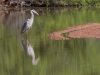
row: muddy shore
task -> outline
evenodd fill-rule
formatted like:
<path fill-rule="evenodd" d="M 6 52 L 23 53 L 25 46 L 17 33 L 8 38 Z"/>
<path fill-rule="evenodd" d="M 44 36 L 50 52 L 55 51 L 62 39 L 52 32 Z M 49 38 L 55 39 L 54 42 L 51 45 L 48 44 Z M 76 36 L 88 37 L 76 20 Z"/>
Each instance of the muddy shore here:
<path fill-rule="evenodd" d="M 69 27 L 64 30 L 56 31 L 52 33 L 48 34 L 49 38 L 52 40 L 69 40 L 71 38 L 100 38 L 100 23 L 89 23 L 85 24 L 76 26 Z M 67 36 L 67 37 L 62 36 L 62 34 L 65 34 L 66 32 Z"/>

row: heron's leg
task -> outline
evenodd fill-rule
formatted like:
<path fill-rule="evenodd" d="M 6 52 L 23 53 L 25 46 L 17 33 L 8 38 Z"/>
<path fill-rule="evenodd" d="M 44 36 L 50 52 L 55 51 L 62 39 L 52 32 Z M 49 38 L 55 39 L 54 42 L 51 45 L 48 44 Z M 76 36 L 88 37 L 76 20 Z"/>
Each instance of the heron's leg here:
<path fill-rule="evenodd" d="M 28 29 L 26 32 L 26 41 L 28 38 Z"/>
<path fill-rule="evenodd" d="M 27 46 L 29 46 L 28 39 L 26 39 Z"/>

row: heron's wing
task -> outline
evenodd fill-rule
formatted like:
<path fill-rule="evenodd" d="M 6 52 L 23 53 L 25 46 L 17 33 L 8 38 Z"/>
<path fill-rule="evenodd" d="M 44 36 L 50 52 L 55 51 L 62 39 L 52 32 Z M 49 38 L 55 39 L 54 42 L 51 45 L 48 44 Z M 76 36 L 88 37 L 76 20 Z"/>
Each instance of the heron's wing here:
<path fill-rule="evenodd" d="M 21 32 L 22 33 L 29 29 L 28 25 L 29 19 L 23 24 L 23 26 Z"/>
<path fill-rule="evenodd" d="M 25 51 L 27 52 L 27 43 L 23 40 L 22 39 L 22 44 Z"/>

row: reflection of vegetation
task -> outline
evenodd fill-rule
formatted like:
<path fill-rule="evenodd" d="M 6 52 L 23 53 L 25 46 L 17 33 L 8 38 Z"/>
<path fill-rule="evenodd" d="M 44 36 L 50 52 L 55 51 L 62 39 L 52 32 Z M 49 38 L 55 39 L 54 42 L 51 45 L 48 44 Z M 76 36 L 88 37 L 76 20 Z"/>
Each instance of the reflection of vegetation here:
<path fill-rule="evenodd" d="M 2 34 L 2 36 L 0 33 L 0 75 L 86 75 L 97 74 L 99 75 L 100 73 L 99 68 L 100 70 L 100 48 L 99 43 L 100 45 L 99 39 L 73 39 L 66 41 L 54 41 L 49 39 L 47 35 L 52 32 L 60 30 L 70 26 L 87 23 L 88 22 L 99 22 L 99 10 L 97 9 L 88 9 L 85 8 L 81 9 L 64 9 L 59 12 L 59 9 L 58 11 L 53 10 L 52 12 L 49 12 L 44 15 L 37 16 L 34 21 L 34 25 L 33 26 L 30 30 L 29 33 L 29 37 L 28 37 L 30 42 L 33 46 L 36 53 L 36 59 L 39 55 L 40 57 L 40 61 L 37 66 L 32 66 L 31 61 L 31 57 L 29 60 L 29 56 L 24 53 L 19 37 L 16 37 L 15 31 L 20 32 L 17 30 L 13 29 L 13 25 L 12 28 L 10 25 L 7 29 L 6 26 L 7 25 L 0 25 L 0 30 Z M 23 36 L 24 35 L 20 36 L 23 37 Z"/>
<path fill-rule="evenodd" d="M 34 42 L 33 44 L 40 47 L 37 47 L 37 50 L 40 50 L 42 59 L 41 63 L 41 67 L 43 66 L 45 70 L 44 71 L 40 71 L 41 74 L 45 74 L 46 72 L 52 74 L 59 75 L 63 73 L 63 75 L 67 74 L 70 75 L 81 75 L 94 73 L 98 72 L 99 75 L 100 73 L 100 71 L 96 69 L 100 68 L 95 66 L 97 65 L 94 64 L 98 64 L 98 66 L 100 66 L 99 54 L 99 52 L 97 56 L 94 55 L 98 52 L 100 46 L 94 46 L 94 42 L 97 45 L 96 40 L 91 39 L 90 41 L 86 39 L 78 39 L 75 41 L 76 40 L 62 41 L 49 41 L 49 39 L 47 37 L 48 33 L 50 33 L 54 31 L 59 31 L 57 30 L 65 29 L 67 27 L 75 25 L 82 24 L 89 22 L 99 22 L 99 20 L 97 16 L 100 15 L 100 14 L 97 14 L 99 10 L 91 9 L 92 10 L 86 9 L 74 9 L 68 10 L 70 9 L 65 9 L 60 11 L 62 12 L 60 13 L 49 13 L 44 16 L 39 17 L 35 18 L 37 19 L 34 23 L 34 25 L 30 32 L 30 40 Z M 93 62 L 94 60 L 98 62 L 97 63 Z M 96 57 L 98 59 L 95 59 Z M 94 59 L 92 59 L 93 57 Z"/>

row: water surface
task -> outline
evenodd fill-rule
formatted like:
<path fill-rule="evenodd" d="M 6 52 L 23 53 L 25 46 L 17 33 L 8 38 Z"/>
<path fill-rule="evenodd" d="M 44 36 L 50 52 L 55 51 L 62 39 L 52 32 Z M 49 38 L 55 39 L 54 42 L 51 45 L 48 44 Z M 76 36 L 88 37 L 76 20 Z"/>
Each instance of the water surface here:
<path fill-rule="evenodd" d="M 100 21 L 99 17 L 100 15 L 100 9 L 91 7 L 93 8 L 33 8 L 40 14 L 39 16 L 35 15 L 35 19 L 32 27 L 29 31 L 28 38 L 27 40 L 26 38 L 26 34 L 25 33 L 21 35 L 20 36 L 20 31 L 23 24 L 29 17 L 30 19 L 30 10 L 29 8 L 23 9 L 12 9 L 0 12 L 0 58 L 0 75 L 99 75 L 100 73 L 100 48 L 99 43 L 100 45 L 100 40 L 98 39 L 93 39 L 89 38 L 89 39 L 84 38 L 78 39 L 71 39 L 66 41 L 64 40 L 58 40 L 60 41 L 55 40 L 51 40 L 48 36 L 49 33 L 60 30 L 65 29 L 70 26 L 74 26 L 91 22 L 94 22 L 99 23 Z M 22 40 L 26 41 L 26 40 L 30 43 L 34 50 L 36 59 L 37 58 L 40 57 L 40 59 L 37 65 L 32 65 L 32 61 L 30 56 L 25 52 L 21 42 Z"/>

